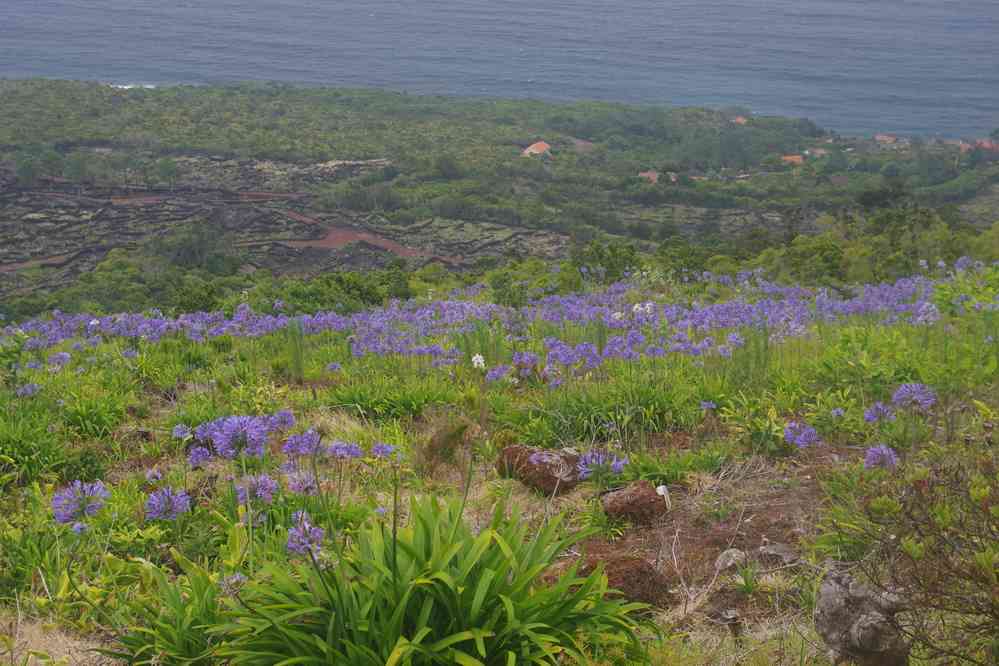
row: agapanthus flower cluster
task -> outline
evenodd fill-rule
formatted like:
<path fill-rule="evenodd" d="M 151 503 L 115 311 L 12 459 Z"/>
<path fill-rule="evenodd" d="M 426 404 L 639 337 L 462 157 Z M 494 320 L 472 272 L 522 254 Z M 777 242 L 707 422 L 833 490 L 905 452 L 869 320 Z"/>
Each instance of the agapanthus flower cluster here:
<path fill-rule="evenodd" d="M 67 352 L 58 352 L 50 355 L 48 358 L 49 365 L 55 369 L 61 368 L 70 362 L 72 356 Z"/>
<path fill-rule="evenodd" d="M 97 514 L 110 497 L 110 493 L 101 481 L 89 483 L 76 480 L 67 487 L 55 493 L 52 500 L 52 509 L 56 521 L 63 524 L 73 524 L 73 530 L 79 533 L 86 528 L 85 520 Z"/>
<path fill-rule="evenodd" d="M 288 490 L 295 494 L 309 496 L 316 496 L 319 492 L 319 481 L 312 471 L 292 471 L 287 476 L 287 482 Z"/>
<path fill-rule="evenodd" d="M 247 578 L 244 574 L 237 572 L 222 579 L 221 586 L 221 590 L 224 596 L 234 596 L 238 594 L 242 588 L 247 582 Z"/>
<path fill-rule="evenodd" d="M 259 501 L 266 504 L 270 504 L 273 500 L 274 494 L 278 492 L 279 488 L 278 482 L 266 474 L 260 474 L 258 475 L 250 475 L 243 478 L 236 486 L 237 499 L 240 504 L 248 504 L 254 501 Z"/>
<path fill-rule="evenodd" d="M 196 469 L 201 467 L 213 458 L 213 454 L 209 448 L 204 446 L 196 446 L 191 448 L 188 454 L 188 463 L 192 468 Z"/>
<path fill-rule="evenodd" d="M 312 524 L 309 515 L 303 511 L 297 511 L 293 516 L 293 525 L 288 531 L 287 550 L 298 555 L 305 555 L 311 553 L 313 557 L 320 552 L 325 534 L 323 529 Z"/>
<path fill-rule="evenodd" d="M 313 429 L 306 430 L 306 432 L 288 437 L 282 449 L 284 454 L 293 457 L 310 457 L 322 453 L 321 440 L 320 434 Z"/>
<path fill-rule="evenodd" d="M 392 456 L 396 453 L 396 446 L 382 442 L 377 442 L 372 447 L 371 454 L 374 458 L 381 459 L 386 459 Z"/>
<path fill-rule="evenodd" d="M 191 507 L 189 495 L 183 490 L 177 490 L 167 487 L 152 492 L 147 499 L 145 506 L 146 520 L 159 520 L 174 521 L 181 515 L 189 512 Z"/>
<path fill-rule="evenodd" d="M 490 369 L 485 376 L 485 381 L 488 383 L 493 383 L 502 379 L 508 375 L 512 368 L 508 365 L 499 365 Z"/>
<path fill-rule="evenodd" d="M 291 428 L 295 422 L 294 415 L 289 411 L 285 410 L 270 416 L 229 416 L 204 423 L 195 428 L 194 435 L 202 447 L 210 446 L 213 453 L 225 459 L 233 459 L 241 456 L 262 457 L 265 453 L 268 439 L 271 434 Z"/>
<path fill-rule="evenodd" d="M 876 423 L 882 421 L 893 421 L 897 418 L 894 410 L 889 406 L 879 401 L 867 408 L 864 413 L 864 420 L 868 423 Z"/>
<path fill-rule="evenodd" d="M 350 460 L 363 457 L 364 453 L 362 448 L 358 444 L 354 443 L 339 441 L 335 441 L 330 446 L 328 450 L 329 457 L 339 460 Z"/>
<path fill-rule="evenodd" d="M 619 457 L 607 451 L 598 449 L 594 449 L 582 455 L 577 464 L 577 472 L 578 478 L 584 480 L 589 478 L 596 473 L 609 473 L 615 475 L 621 474 L 630 460 L 626 457 Z"/>
<path fill-rule="evenodd" d="M 879 444 L 875 446 L 868 448 L 865 455 L 864 467 L 868 469 L 880 467 L 880 468 L 893 469 L 898 465 L 898 454 L 890 447 L 883 444 Z"/>
<path fill-rule="evenodd" d="M 18 387 L 15 391 L 15 396 L 22 398 L 31 397 L 37 394 L 41 390 L 41 386 L 36 383 L 29 383 Z"/>
<path fill-rule="evenodd" d="M 937 400 L 936 394 L 929 386 L 919 383 L 907 383 L 901 385 L 894 393 L 892 397 L 892 404 L 896 407 L 902 409 L 911 409 L 917 411 L 927 411 L 933 407 Z"/>
<path fill-rule="evenodd" d="M 816 429 L 804 422 L 796 420 L 792 420 L 785 425 L 784 432 L 784 437 L 787 442 L 794 445 L 799 448 L 805 448 L 819 443 L 819 436 Z"/>

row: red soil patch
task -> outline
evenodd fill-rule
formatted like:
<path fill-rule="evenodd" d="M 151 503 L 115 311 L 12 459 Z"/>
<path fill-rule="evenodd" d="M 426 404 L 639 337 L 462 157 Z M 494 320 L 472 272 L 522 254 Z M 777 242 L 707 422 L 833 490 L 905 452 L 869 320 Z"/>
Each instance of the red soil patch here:
<path fill-rule="evenodd" d="M 112 205 L 137 206 L 162 204 L 168 197 L 158 196 L 136 195 L 124 196 L 111 197 Z"/>
<path fill-rule="evenodd" d="M 287 217 L 293 220 L 308 224 L 321 224 L 320 221 L 297 212 L 291 211 L 279 211 Z M 339 247 L 338 245 L 333 247 Z"/>
<path fill-rule="evenodd" d="M 245 201 L 257 201 L 280 200 L 297 199 L 304 198 L 308 194 L 296 192 L 255 191 L 238 192 L 239 199 Z"/>
<path fill-rule="evenodd" d="M 48 257 L 17 263 L 4 265 L 0 266 L 0 272 L 15 272 L 19 270 L 48 265 L 62 265 L 77 253 L 71 254 L 59 255 Z"/>

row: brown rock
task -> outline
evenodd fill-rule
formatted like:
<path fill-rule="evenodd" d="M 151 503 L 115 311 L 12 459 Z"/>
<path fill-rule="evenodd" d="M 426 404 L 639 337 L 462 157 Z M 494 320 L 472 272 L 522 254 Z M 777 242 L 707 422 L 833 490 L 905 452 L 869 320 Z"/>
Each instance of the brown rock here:
<path fill-rule="evenodd" d="M 497 464 L 497 471 L 502 476 L 517 479 L 529 487 L 547 495 L 556 495 L 569 491 L 578 484 L 576 466 L 578 462 L 578 455 L 566 451 L 550 450 L 520 445 L 513 445 L 502 449 Z"/>
<path fill-rule="evenodd" d="M 612 491 L 603 495 L 602 502 L 605 513 L 612 518 L 623 519 L 638 524 L 649 524 L 668 513 L 668 506 L 664 498 L 657 493 L 655 488 L 648 480 L 638 480 L 621 489 Z"/>
<path fill-rule="evenodd" d="M 589 556 L 578 572 L 583 576 L 593 572 L 599 564 L 603 564 L 609 587 L 619 591 L 626 600 L 650 604 L 657 607 L 666 607 L 671 596 L 669 580 L 650 563 L 641 557 L 623 555 L 612 555 L 603 559 Z"/>

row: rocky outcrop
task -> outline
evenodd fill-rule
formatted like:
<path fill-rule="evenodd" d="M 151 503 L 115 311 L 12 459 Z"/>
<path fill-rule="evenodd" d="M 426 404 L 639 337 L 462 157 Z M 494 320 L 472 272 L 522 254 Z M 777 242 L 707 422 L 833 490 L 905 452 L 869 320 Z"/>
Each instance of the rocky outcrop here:
<path fill-rule="evenodd" d="M 816 604 L 814 617 L 816 629 L 829 648 L 831 658 L 837 665 L 851 660 L 858 666 L 907 666 L 909 662 L 909 648 L 894 621 L 894 615 L 901 610 L 900 600 L 874 591 L 857 581 L 849 573 L 833 571 L 826 575 L 821 584 Z"/>
<path fill-rule="evenodd" d="M 579 456 L 573 452 L 565 450 L 549 450 L 520 445 L 513 445 L 502 449 L 497 464 L 497 471 L 502 476 L 517 479 L 529 487 L 549 496 L 556 495 L 569 491 L 578 484 L 577 467 Z"/>

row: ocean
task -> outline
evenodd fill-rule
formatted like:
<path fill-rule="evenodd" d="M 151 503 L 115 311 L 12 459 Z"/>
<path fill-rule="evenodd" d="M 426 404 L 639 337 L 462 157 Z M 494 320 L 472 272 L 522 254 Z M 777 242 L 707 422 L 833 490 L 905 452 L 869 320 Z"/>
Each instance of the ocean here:
<path fill-rule="evenodd" d="M 651 104 L 748 107 L 755 113 L 806 117 L 843 134 L 867 134 L 880 131 L 929 136 L 983 136 L 999 126 L 999 0 L 367 0 L 346 3 L 340 0 L 0 0 L 0 78 L 48 77 L 150 85 L 264 80 L 459 95 L 566 100 L 594 99 Z"/>

